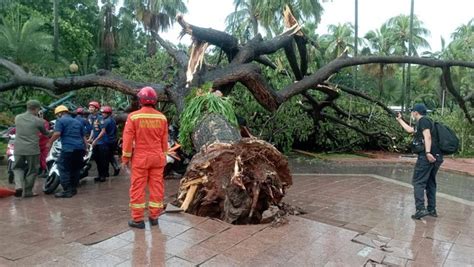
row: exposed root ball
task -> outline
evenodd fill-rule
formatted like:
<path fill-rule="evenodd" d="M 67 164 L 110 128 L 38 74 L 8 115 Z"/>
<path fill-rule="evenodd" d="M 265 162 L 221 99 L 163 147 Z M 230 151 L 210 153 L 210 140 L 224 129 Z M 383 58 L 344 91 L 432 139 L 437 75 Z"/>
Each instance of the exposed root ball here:
<path fill-rule="evenodd" d="M 176 205 L 180 206 L 189 213 L 201 216 L 208 216 L 218 218 L 230 223 L 239 224 L 260 223 L 262 219 L 262 213 L 271 206 L 279 204 L 285 194 L 285 190 L 292 184 L 292 178 L 289 171 L 287 159 L 272 145 L 262 140 L 245 138 L 232 144 L 226 143 L 215 143 L 204 148 L 194 156 L 182 180 Z"/>

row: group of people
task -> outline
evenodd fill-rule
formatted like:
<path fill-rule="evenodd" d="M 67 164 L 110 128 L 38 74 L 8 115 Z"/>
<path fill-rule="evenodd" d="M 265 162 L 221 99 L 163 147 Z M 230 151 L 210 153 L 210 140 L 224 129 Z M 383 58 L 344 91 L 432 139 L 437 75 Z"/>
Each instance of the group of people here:
<path fill-rule="evenodd" d="M 130 191 L 130 205 L 132 219 L 128 222 L 129 226 L 141 229 L 145 228 L 144 211 L 148 207 L 148 219 L 151 225 L 157 225 L 159 216 L 164 206 L 164 183 L 163 178 L 168 146 L 168 123 L 165 115 L 155 109 L 157 94 L 152 87 L 144 87 L 137 94 L 141 108 L 129 114 L 123 131 L 122 168 L 127 170 L 131 174 Z M 78 109 L 76 119 L 71 116 L 67 107 L 61 105 L 55 108 L 55 114 L 58 118 L 52 135 L 47 144 L 49 148 L 55 140 L 61 139 L 62 149 L 59 161 L 60 179 L 63 191 L 54 196 L 62 198 L 68 198 L 76 195 L 82 159 L 89 143 L 93 146 L 99 176 L 94 180 L 104 182 L 108 176 L 109 164 L 112 158 L 111 153 L 114 149 L 117 132 L 115 122 L 111 117 L 112 109 L 107 106 L 100 107 L 98 102 L 93 101 L 88 104 L 90 113 L 87 117 L 84 110 Z M 413 176 L 414 195 L 416 211 L 412 218 L 419 219 L 428 215 L 437 217 L 436 204 L 436 175 L 443 161 L 443 156 L 433 137 L 433 122 L 426 117 L 427 109 L 423 104 L 416 104 L 412 110 L 411 114 L 416 123 L 414 127 L 407 124 L 399 113 L 396 119 L 406 131 L 414 134 L 414 141 L 423 142 L 423 150 L 419 152 Z M 19 115 L 15 118 L 17 136 L 15 142 L 15 164 L 14 169 L 16 189 L 24 198 L 35 196 L 32 190 L 37 172 L 40 151 L 38 133 L 50 136 L 44 125 L 44 121 L 37 116 L 41 106 L 38 101 L 32 100 L 27 102 L 27 112 Z M 147 203 L 145 191 L 149 186 L 149 199 Z M 117 175 L 120 170 L 117 166 L 114 170 Z M 427 198 L 427 205 L 425 208 L 425 190 Z"/>
<path fill-rule="evenodd" d="M 36 196 L 33 190 L 38 168 L 40 151 L 39 138 L 41 133 L 48 138 L 46 146 L 51 147 L 53 143 L 58 140 L 62 147 L 58 162 L 60 181 L 63 191 L 54 195 L 59 198 L 69 198 L 77 194 L 77 188 L 84 155 L 90 144 L 93 148 L 93 156 L 97 163 L 98 177 L 94 179 L 98 182 L 104 182 L 109 175 L 109 163 L 115 159 L 112 153 L 115 149 L 117 138 L 117 129 L 116 124 L 112 117 L 112 108 L 108 106 L 101 106 L 96 100 L 89 103 L 89 114 L 79 107 L 73 115 L 65 105 L 57 106 L 54 111 L 57 118 L 52 134 L 45 127 L 44 120 L 38 117 L 41 107 L 40 101 L 30 100 L 27 104 L 27 112 L 16 116 L 15 163 L 14 167 L 16 196 L 26 198 Z M 137 94 L 141 108 L 129 114 L 123 132 L 123 144 L 121 168 L 128 170 L 131 174 L 130 195 L 130 206 L 132 220 L 128 221 L 129 226 L 141 229 L 145 228 L 144 217 L 144 211 L 148 207 L 148 219 L 151 225 L 157 225 L 159 216 L 163 210 L 164 186 L 163 174 L 166 163 L 166 155 L 168 148 L 168 125 L 167 118 L 162 113 L 155 109 L 158 97 L 154 89 L 150 87 L 144 87 Z M 115 176 L 119 173 L 120 169 L 117 164 L 113 163 Z M 149 200 L 147 203 L 145 189 L 149 186 Z"/>
<path fill-rule="evenodd" d="M 53 131 L 49 132 L 49 123 L 43 119 L 40 102 L 31 99 L 27 104 L 27 111 L 15 117 L 15 162 L 13 169 L 15 180 L 15 197 L 29 197 L 38 196 L 32 190 L 38 171 L 38 164 L 42 173 L 46 171 L 46 157 L 51 146 L 58 138 L 61 143 L 61 153 L 57 163 L 60 174 L 60 182 L 64 191 L 54 195 L 60 198 L 70 198 L 76 194 L 80 170 L 83 166 L 83 158 L 90 143 L 93 149 L 93 157 L 97 163 L 98 175 L 94 180 L 98 182 L 105 182 L 109 174 L 109 163 L 114 167 L 114 176 L 119 174 L 120 168 L 114 156 L 117 144 L 117 126 L 112 116 L 112 109 L 109 105 L 101 107 L 97 101 L 90 102 L 88 112 L 82 108 L 78 108 L 75 113 L 70 111 L 66 106 L 60 105 L 55 108 L 54 113 L 57 118 Z"/>

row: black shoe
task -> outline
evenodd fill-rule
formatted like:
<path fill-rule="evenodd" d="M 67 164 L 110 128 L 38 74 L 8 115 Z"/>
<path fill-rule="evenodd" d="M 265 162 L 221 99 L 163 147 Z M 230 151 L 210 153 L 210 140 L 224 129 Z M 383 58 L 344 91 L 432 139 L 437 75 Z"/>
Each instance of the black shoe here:
<path fill-rule="evenodd" d="M 40 196 L 36 193 L 28 193 L 30 194 L 26 194 L 25 193 L 24 198 L 30 198 Z"/>
<path fill-rule="evenodd" d="M 430 214 L 429 213 L 426 209 L 421 209 L 423 210 L 417 210 L 415 214 L 410 217 L 413 219 L 418 219 L 418 220 Z"/>
<path fill-rule="evenodd" d="M 100 182 L 101 177 L 100 179 L 100 177 L 95 177 L 94 180 L 96 182 Z"/>
<path fill-rule="evenodd" d="M 15 192 L 14 196 L 17 197 L 22 197 L 23 191 L 23 189 L 19 188 L 21 189 L 16 189 Z"/>
<path fill-rule="evenodd" d="M 77 194 L 77 189 L 72 189 L 71 192 L 73 196 Z"/>
<path fill-rule="evenodd" d="M 75 195 L 71 192 L 73 191 L 65 191 L 57 193 L 55 195 L 56 198 L 71 198 Z"/>
<path fill-rule="evenodd" d="M 149 221 L 152 226 L 154 226 L 158 225 L 158 218 L 155 219 L 149 218 Z"/>
<path fill-rule="evenodd" d="M 107 178 L 105 177 L 100 177 L 99 180 L 99 182 L 106 182 Z"/>
<path fill-rule="evenodd" d="M 113 176 L 118 176 L 120 173 L 120 168 L 115 168 L 114 171 Z"/>
<path fill-rule="evenodd" d="M 433 217 L 438 217 L 438 215 L 436 209 L 432 209 L 434 210 L 428 210 L 429 215 Z"/>
<path fill-rule="evenodd" d="M 136 221 L 130 220 L 128 223 L 129 226 L 134 228 L 143 229 L 145 228 L 145 224 L 144 221 L 134 222 Z"/>

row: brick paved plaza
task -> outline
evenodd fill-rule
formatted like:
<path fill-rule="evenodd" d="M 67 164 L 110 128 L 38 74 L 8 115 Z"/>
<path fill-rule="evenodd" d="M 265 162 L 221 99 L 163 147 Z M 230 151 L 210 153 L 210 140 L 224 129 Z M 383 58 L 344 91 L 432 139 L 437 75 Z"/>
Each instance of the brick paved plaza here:
<path fill-rule="evenodd" d="M 308 213 L 298 217 L 289 216 L 285 225 L 277 227 L 269 225 L 235 226 L 211 219 L 184 214 L 165 214 L 160 217 L 159 226 L 142 230 L 130 230 L 126 223 L 129 217 L 128 204 L 128 178 L 120 176 L 102 184 L 94 184 L 90 179 L 81 187 L 78 195 L 71 199 L 57 199 L 42 194 L 36 198 L 25 199 L 9 198 L 0 200 L 0 266 L 28 266 L 32 265 L 51 266 L 218 266 L 361 266 L 368 263 L 396 266 L 474 266 L 474 219 L 472 202 L 453 199 L 442 194 L 438 198 L 438 218 L 427 217 L 417 222 L 409 217 L 414 212 L 412 190 L 409 185 L 372 175 L 326 175 L 294 171 L 294 184 L 288 192 L 285 202 L 304 208 Z M 176 191 L 178 180 L 166 180 L 167 194 L 170 198 Z"/>

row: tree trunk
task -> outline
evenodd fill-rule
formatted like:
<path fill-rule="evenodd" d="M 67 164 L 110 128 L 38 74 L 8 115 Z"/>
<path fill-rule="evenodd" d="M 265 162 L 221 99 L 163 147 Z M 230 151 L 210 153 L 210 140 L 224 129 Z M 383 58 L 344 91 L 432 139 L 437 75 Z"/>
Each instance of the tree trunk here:
<path fill-rule="evenodd" d="M 54 33 L 53 46 L 54 59 L 57 63 L 58 59 L 58 58 L 59 50 L 58 52 L 59 44 L 59 30 L 58 19 L 59 15 L 58 14 L 58 10 L 59 0 L 53 0 L 53 6 L 54 26 L 54 30 L 53 28 Z"/>
<path fill-rule="evenodd" d="M 384 70 L 384 66 L 383 64 L 379 64 L 379 79 L 378 83 L 379 91 L 379 98 L 381 101 L 383 94 L 383 89 L 384 91 L 383 84 Z"/>

